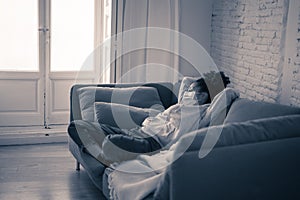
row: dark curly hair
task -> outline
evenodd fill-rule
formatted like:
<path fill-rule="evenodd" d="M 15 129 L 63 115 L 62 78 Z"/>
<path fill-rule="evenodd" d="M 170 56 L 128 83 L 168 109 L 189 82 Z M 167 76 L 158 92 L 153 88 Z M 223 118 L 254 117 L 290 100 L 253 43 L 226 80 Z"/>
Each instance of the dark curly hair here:
<path fill-rule="evenodd" d="M 204 76 L 192 83 L 190 87 L 194 88 L 200 92 L 205 92 L 209 94 L 208 99 L 206 103 L 210 103 L 218 93 L 222 91 L 223 89 L 227 87 L 227 86 L 230 82 L 229 77 L 225 76 L 224 72 L 220 72 L 211 71 L 202 75 Z"/>

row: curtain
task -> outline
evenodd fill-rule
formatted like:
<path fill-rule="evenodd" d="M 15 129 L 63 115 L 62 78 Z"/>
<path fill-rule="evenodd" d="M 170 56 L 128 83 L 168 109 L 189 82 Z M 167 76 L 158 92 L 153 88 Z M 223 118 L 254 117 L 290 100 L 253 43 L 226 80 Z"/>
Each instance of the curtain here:
<path fill-rule="evenodd" d="M 115 73 L 115 82 L 152 82 L 169 81 L 173 82 L 177 80 L 178 76 L 178 48 L 179 40 L 176 36 L 176 31 L 178 31 L 179 21 L 179 0 L 115 0 L 115 6 L 116 12 L 114 32 L 116 33 L 115 40 L 115 70 L 111 70 Z"/>

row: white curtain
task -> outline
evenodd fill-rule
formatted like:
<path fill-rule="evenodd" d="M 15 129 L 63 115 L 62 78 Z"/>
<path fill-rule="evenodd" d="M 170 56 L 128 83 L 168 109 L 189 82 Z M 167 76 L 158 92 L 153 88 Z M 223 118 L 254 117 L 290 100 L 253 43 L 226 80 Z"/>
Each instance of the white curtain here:
<path fill-rule="evenodd" d="M 178 56 L 177 56 L 179 40 L 174 33 L 178 31 L 179 21 L 179 0 L 118 0 L 116 6 L 116 30 L 117 35 L 116 48 L 116 63 L 115 68 L 116 78 L 116 82 L 148 82 L 171 81 L 176 81 L 178 77 L 177 73 L 178 69 Z"/>

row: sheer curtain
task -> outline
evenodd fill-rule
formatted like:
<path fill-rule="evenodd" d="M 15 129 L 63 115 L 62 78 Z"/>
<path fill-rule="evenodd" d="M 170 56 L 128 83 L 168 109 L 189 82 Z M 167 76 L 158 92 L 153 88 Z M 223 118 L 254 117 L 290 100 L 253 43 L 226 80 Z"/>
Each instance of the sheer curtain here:
<path fill-rule="evenodd" d="M 179 0 L 115 0 L 116 14 L 114 32 L 117 33 L 115 39 L 116 54 L 114 69 L 116 82 L 147 82 L 176 81 L 178 77 L 177 73 L 178 69 L 178 55 L 177 57 L 179 40 L 175 33 L 178 31 L 179 21 Z"/>

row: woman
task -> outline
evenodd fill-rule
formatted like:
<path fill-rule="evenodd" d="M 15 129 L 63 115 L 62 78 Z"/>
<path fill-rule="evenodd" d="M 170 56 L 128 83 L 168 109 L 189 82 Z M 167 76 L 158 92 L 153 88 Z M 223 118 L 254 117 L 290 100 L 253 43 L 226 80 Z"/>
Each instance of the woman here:
<path fill-rule="evenodd" d="M 209 72 L 199 79 L 193 82 L 184 93 L 181 101 L 154 117 L 149 117 L 145 119 L 141 127 L 128 130 L 121 129 L 107 125 L 90 123 L 90 126 L 85 125 L 90 122 L 78 121 L 73 122 L 68 128 L 76 127 L 76 134 L 71 134 L 70 136 L 78 134 L 85 149 L 94 157 L 105 164 L 109 164 L 113 162 L 121 162 L 121 161 L 133 159 L 140 154 L 152 154 L 163 148 L 167 148 L 178 140 L 185 133 L 198 129 L 200 121 L 204 116 L 205 112 L 213 98 L 220 92 L 230 83 L 229 78 L 225 76 L 223 72 Z"/>

